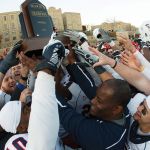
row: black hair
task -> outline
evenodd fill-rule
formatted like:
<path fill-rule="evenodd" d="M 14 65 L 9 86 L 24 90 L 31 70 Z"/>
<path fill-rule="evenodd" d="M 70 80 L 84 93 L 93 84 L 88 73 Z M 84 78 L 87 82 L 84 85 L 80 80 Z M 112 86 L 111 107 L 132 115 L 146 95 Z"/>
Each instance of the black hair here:
<path fill-rule="evenodd" d="M 108 79 L 110 80 L 105 80 L 107 81 L 103 82 L 102 86 L 107 86 L 110 91 L 111 88 L 111 102 L 115 104 L 119 105 L 123 107 L 123 109 L 125 109 L 127 105 L 131 98 L 131 90 L 128 83 L 126 81 L 119 79 Z"/>

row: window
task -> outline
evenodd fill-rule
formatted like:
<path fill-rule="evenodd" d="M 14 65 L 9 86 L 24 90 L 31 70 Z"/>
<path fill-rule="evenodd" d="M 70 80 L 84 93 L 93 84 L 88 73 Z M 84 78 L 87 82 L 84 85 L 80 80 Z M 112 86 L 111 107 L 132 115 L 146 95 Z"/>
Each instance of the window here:
<path fill-rule="evenodd" d="M 14 35 L 13 40 L 16 40 L 16 36 L 15 37 Z"/>
<path fill-rule="evenodd" d="M 7 19 L 5 15 L 4 17 L 4 21 L 8 20 Z"/>
<path fill-rule="evenodd" d="M 11 20 L 14 20 L 14 15 L 11 15 Z"/>

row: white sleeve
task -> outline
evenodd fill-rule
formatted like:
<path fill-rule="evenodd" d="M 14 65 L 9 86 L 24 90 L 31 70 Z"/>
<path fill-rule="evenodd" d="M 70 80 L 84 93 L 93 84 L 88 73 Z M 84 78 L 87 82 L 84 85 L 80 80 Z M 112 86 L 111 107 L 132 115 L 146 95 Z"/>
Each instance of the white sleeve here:
<path fill-rule="evenodd" d="M 141 73 L 145 75 L 148 79 L 150 79 L 150 75 L 149 77 L 150 71 L 150 64 L 148 60 L 138 51 L 137 50 L 134 54 L 136 57 L 141 63 L 144 69 Z"/>
<path fill-rule="evenodd" d="M 59 123 L 58 109 L 58 105 L 56 101 L 55 90 L 55 86 L 54 77 L 44 72 L 40 71 L 38 74 L 35 84 L 35 88 L 33 93 L 32 100 L 31 110 L 29 123 L 28 132 L 28 139 L 27 150 L 54 150 L 55 148 L 58 135 Z"/>
<path fill-rule="evenodd" d="M 150 67 L 148 67 L 144 68 L 144 70 L 140 73 L 144 74 L 150 81 Z"/>
<path fill-rule="evenodd" d="M 134 54 L 135 56 L 141 63 L 144 68 L 147 67 L 149 67 L 150 69 L 150 64 L 148 60 L 142 55 L 143 54 L 138 51 L 137 50 Z"/>

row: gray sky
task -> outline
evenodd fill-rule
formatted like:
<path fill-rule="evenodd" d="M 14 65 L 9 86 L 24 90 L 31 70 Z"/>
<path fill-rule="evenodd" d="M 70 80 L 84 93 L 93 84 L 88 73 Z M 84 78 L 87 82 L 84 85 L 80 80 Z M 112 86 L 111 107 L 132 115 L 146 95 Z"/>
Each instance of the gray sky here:
<path fill-rule="evenodd" d="M 93 25 L 99 24 L 105 21 L 109 22 L 114 20 L 119 21 L 123 21 L 137 26 L 138 28 L 142 23 L 142 22 L 146 20 L 150 20 L 150 11 L 149 13 L 150 7 L 150 0 L 40 0 L 40 2 L 44 4 L 47 8 L 50 7 L 62 8 L 62 12 L 78 12 L 81 14 L 82 24 L 88 24 Z M 23 0 L 1 0 L 0 9 L 0 13 L 2 12 L 6 12 L 20 10 L 20 4 L 25 1 Z"/>

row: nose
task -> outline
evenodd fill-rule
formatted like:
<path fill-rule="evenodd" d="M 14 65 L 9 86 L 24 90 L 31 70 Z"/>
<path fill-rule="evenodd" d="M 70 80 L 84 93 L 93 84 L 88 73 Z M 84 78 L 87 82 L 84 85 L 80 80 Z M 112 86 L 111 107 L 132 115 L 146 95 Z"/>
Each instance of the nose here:
<path fill-rule="evenodd" d="M 96 97 L 91 100 L 91 104 L 95 105 L 97 103 L 96 98 Z"/>
<path fill-rule="evenodd" d="M 11 77 L 9 80 L 9 82 L 14 83 L 15 81 L 15 79 Z"/>

